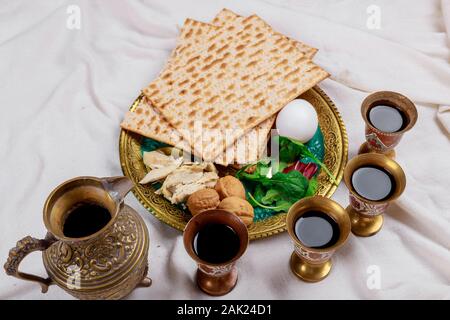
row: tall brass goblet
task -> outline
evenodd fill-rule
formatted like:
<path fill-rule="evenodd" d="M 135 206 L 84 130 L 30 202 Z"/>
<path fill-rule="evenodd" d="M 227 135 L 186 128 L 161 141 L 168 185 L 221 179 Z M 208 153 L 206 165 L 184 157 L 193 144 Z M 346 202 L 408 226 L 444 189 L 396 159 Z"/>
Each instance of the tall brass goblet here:
<path fill-rule="evenodd" d="M 358 236 L 368 237 L 374 235 L 382 228 L 383 222 L 383 215 L 390 202 L 398 198 L 404 190 L 406 185 L 406 177 L 401 167 L 393 160 L 382 154 L 369 153 L 356 156 L 349 161 L 344 171 L 344 180 L 349 190 L 350 204 L 346 209 L 349 215 L 351 222 L 351 227 L 352 233 Z M 391 178 L 392 182 L 392 189 L 388 196 L 380 200 L 375 201 L 367 199 L 362 195 L 358 193 L 352 181 L 352 177 L 356 170 L 367 167 L 378 168 L 386 172 Z"/>
<path fill-rule="evenodd" d="M 416 123 L 418 115 L 415 105 L 406 97 L 398 93 L 389 91 L 379 91 L 368 96 L 363 102 L 361 108 L 362 117 L 366 124 L 365 133 L 366 142 L 362 144 L 359 150 L 359 154 L 368 153 L 380 153 L 385 155 L 392 159 L 395 158 L 395 152 L 394 147 L 398 144 L 404 133 L 412 128 Z M 370 113 L 373 107 L 381 106 L 388 106 L 397 109 L 403 117 L 403 124 L 398 131 L 392 132 L 386 132 L 375 126 L 370 120 Z"/>
<path fill-rule="evenodd" d="M 196 277 L 197 284 L 200 289 L 209 295 L 218 296 L 224 295 L 231 291 L 236 285 L 238 278 L 238 272 L 235 265 L 237 260 L 243 255 L 247 248 L 249 240 L 247 228 L 240 218 L 230 212 L 224 210 L 215 209 L 206 211 L 194 216 L 188 223 L 185 228 L 183 236 L 185 249 L 192 259 L 197 262 L 198 266 Z M 232 259 L 223 263 L 212 263 L 201 259 L 196 253 L 194 247 L 194 239 L 198 232 L 204 228 L 207 224 L 223 224 L 233 229 L 239 239 L 239 247 L 236 254 Z"/>
<path fill-rule="evenodd" d="M 350 232 L 351 226 L 348 215 L 344 209 L 336 202 L 330 199 L 320 196 L 315 196 L 302 199 L 291 206 L 288 213 L 286 222 L 288 232 L 294 244 L 294 251 L 291 256 L 290 261 L 290 267 L 293 273 L 302 280 L 309 282 L 316 282 L 325 278 L 330 272 L 332 265 L 331 258 L 335 251 L 345 243 Z M 323 213 L 333 220 L 338 225 L 338 237 L 335 243 L 324 248 L 314 248 L 306 245 L 301 241 L 299 236 L 296 232 L 296 224 L 299 219 L 306 214 L 314 211 Z"/>

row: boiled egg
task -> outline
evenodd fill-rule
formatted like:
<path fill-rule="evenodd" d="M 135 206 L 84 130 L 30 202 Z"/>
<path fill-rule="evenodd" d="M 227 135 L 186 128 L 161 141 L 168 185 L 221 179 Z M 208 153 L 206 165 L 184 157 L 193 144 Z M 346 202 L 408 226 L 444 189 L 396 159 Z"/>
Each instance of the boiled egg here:
<path fill-rule="evenodd" d="M 305 143 L 313 137 L 318 127 L 318 117 L 314 107 L 307 101 L 303 99 L 295 99 L 286 105 L 278 114 L 276 120 L 276 125 L 279 135 L 288 137 L 299 141 Z"/>

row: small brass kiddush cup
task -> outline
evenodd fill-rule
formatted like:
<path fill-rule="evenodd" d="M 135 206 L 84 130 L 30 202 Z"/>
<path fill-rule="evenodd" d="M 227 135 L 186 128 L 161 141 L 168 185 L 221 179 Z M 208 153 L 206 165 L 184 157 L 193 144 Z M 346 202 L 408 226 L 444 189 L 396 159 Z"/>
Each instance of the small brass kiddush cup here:
<path fill-rule="evenodd" d="M 330 199 L 320 196 L 315 196 L 302 199 L 296 202 L 289 210 L 286 221 L 288 232 L 294 244 L 294 250 L 290 259 L 290 267 L 293 273 L 302 280 L 309 282 L 316 282 L 321 280 L 328 276 L 332 266 L 331 258 L 337 249 L 344 245 L 350 232 L 351 226 L 347 212 L 336 202 Z M 318 211 L 327 215 L 337 223 L 339 230 L 339 236 L 337 240 L 333 245 L 323 248 L 312 248 L 307 246 L 300 241 L 295 231 L 295 225 L 297 221 L 303 215 L 312 211 Z"/>
<path fill-rule="evenodd" d="M 361 108 L 362 117 L 366 124 L 365 133 L 366 142 L 362 144 L 359 150 L 358 154 L 369 153 L 380 153 L 385 155 L 392 159 L 395 158 L 395 152 L 394 148 L 400 141 L 404 133 L 412 128 L 416 123 L 418 116 L 415 105 L 406 97 L 399 93 L 388 91 L 379 91 L 368 96 L 363 102 Z M 385 132 L 380 130 L 373 125 L 369 119 L 369 114 L 371 109 L 379 105 L 384 105 L 396 108 L 398 110 L 403 114 L 405 123 L 399 131 L 393 132 Z"/>
<path fill-rule="evenodd" d="M 198 266 L 196 277 L 197 284 L 200 289 L 206 293 L 213 296 L 220 296 L 229 293 L 235 286 L 238 279 L 238 272 L 235 265 L 237 260 L 244 254 L 248 246 L 249 240 L 247 227 L 237 216 L 232 213 L 225 210 L 214 209 L 200 213 L 192 218 L 185 227 L 183 237 L 185 249 L 192 259 L 197 262 Z M 214 264 L 203 260 L 195 253 L 193 242 L 195 237 L 200 230 L 208 224 L 223 224 L 230 227 L 237 235 L 239 239 L 239 247 L 235 256 L 231 260 L 218 264 Z"/>
<path fill-rule="evenodd" d="M 370 153 L 356 156 L 349 161 L 344 171 L 344 180 L 346 185 L 349 190 L 350 204 L 346 209 L 349 215 L 351 222 L 351 227 L 352 233 L 358 236 L 368 237 L 374 235 L 382 228 L 383 222 L 383 216 L 390 202 L 398 198 L 404 191 L 406 184 L 406 177 L 401 167 L 393 160 L 382 154 Z M 393 179 L 393 189 L 388 197 L 378 201 L 372 201 L 365 198 L 357 193 L 352 183 L 352 177 L 354 172 L 361 167 L 377 167 L 387 172 Z"/>

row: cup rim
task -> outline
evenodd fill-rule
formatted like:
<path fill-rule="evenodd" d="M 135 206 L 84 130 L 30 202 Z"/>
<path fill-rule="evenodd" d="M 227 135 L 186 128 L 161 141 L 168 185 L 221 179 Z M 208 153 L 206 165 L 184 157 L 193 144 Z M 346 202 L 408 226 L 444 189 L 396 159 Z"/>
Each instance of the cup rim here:
<path fill-rule="evenodd" d="M 220 209 L 212 209 L 200 213 L 192 217 L 186 225 L 183 234 L 183 242 L 186 250 L 190 257 L 199 264 L 214 267 L 222 267 L 233 263 L 239 259 L 246 251 L 248 247 L 249 241 L 248 229 L 239 217 L 229 211 Z M 217 216 L 223 216 L 233 222 L 234 226 L 230 226 L 229 224 L 220 222 L 219 223 L 225 224 L 234 230 L 240 239 L 240 247 L 238 253 L 231 259 L 222 263 L 211 263 L 199 258 L 197 254 L 195 254 L 192 243 L 193 238 L 197 232 L 193 232 L 193 237 L 188 236 L 189 230 L 195 230 L 200 224 L 213 223 Z M 235 230 L 237 226 L 239 230 Z"/>
<path fill-rule="evenodd" d="M 361 105 L 361 114 L 366 125 L 376 132 L 388 136 L 396 136 L 401 135 L 406 132 L 410 130 L 415 124 L 417 120 L 418 116 L 417 109 L 414 104 L 410 99 L 403 95 L 399 93 L 391 91 L 378 91 L 371 94 L 364 99 Z M 373 107 L 378 103 L 382 104 L 383 102 L 388 104 L 395 108 L 399 109 L 407 115 L 408 119 L 408 124 L 401 130 L 394 132 L 386 132 L 379 129 L 372 125 L 371 121 L 368 118 L 369 110 Z M 399 105 L 398 101 L 402 101 Z"/>
<path fill-rule="evenodd" d="M 308 251 L 316 253 L 326 253 L 335 251 L 340 247 L 345 244 L 351 232 L 351 221 L 345 209 L 337 202 L 322 196 L 317 195 L 315 196 L 307 197 L 299 200 L 290 207 L 286 219 L 287 230 L 293 242 Z M 312 248 L 306 245 L 299 240 L 295 233 L 295 223 L 302 215 L 313 210 L 320 211 L 327 215 L 331 218 L 338 224 L 340 232 L 339 238 L 337 242 L 331 246 L 324 248 Z M 340 220 L 336 219 L 334 215 L 339 215 Z M 332 211 L 332 213 L 326 211 L 327 209 Z"/>
<path fill-rule="evenodd" d="M 372 153 L 358 155 L 351 159 L 347 164 L 344 170 L 344 182 L 352 196 L 365 203 L 374 205 L 378 205 L 390 202 L 398 198 L 403 192 L 406 186 L 406 177 L 404 172 L 400 165 L 395 161 L 383 154 Z M 358 194 L 351 183 L 351 177 L 356 170 L 365 166 L 374 166 L 379 167 L 387 171 L 392 176 L 395 181 L 395 190 L 388 198 L 376 201 L 367 199 Z"/>
<path fill-rule="evenodd" d="M 78 176 L 65 181 L 60 184 L 53 189 L 48 196 L 45 202 L 43 209 L 43 216 L 44 224 L 47 230 L 54 236 L 59 240 L 64 241 L 73 242 L 77 242 L 86 241 L 96 237 L 100 235 L 107 229 L 111 227 L 115 222 L 115 218 L 120 210 L 120 205 L 116 203 L 116 210 L 113 216 L 110 211 L 111 217 L 110 221 L 98 231 L 87 236 L 74 238 L 75 237 L 68 237 L 61 233 L 61 235 L 57 234 L 52 231 L 54 231 L 49 220 L 49 214 L 47 214 L 50 209 L 49 207 L 51 201 L 59 190 L 77 181 L 82 180 L 91 180 L 99 183 L 99 185 L 103 185 L 102 184 L 101 178 L 96 177 L 92 176 Z M 112 202 L 116 202 L 114 200 L 107 191 L 105 191 L 106 195 Z"/>

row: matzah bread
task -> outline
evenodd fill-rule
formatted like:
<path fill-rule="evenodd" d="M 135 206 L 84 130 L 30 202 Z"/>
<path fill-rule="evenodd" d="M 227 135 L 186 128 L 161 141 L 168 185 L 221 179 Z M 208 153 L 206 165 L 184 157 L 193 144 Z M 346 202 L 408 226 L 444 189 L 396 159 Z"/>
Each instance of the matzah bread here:
<path fill-rule="evenodd" d="M 140 101 L 134 112 L 128 111 L 124 119 L 121 124 L 122 128 L 139 134 L 191 152 L 188 145 L 183 140 L 177 130 L 170 125 L 151 105 L 144 97 Z M 251 130 L 240 138 L 222 154 L 217 157 L 214 162 L 225 166 L 234 163 L 244 164 L 257 161 L 261 156 L 265 150 L 269 134 L 276 117 L 272 117 Z M 177 48 L 174 49 L 166 65 L 165 69 L 169 69 L 174 60 L 178 48 L 180 48 L 190 42 L 183 41 L 183 37 L 190 32 L 190 23 L 182 28 L 178 42 Z M 225 16 L 219 14 L 215 19 L 217 25 L 222 25 L 226 23 Z M 191 39 L 191 43 L 195 41 Z"/>
<path fill-rule="evenodd" d="M 164 120 L 150 104 L 145 97 L 142 97 L 134 111 L 127 112 L 120 126 L 124 129 L 141 135 L 173 146 L 191 152 L 190 147 L 177 131 L 168 123 Z M 214 163 L 226 166 L 233 163 L 242 164 L 254 162 L 260 159 L 265 150 L 270 130 L 266 128 L 267 120 L 251 130 L 240 138 L 222 154 L 215 159 Z"/>
<path fill-rule="evenodd" d="M 146 137 L 171 145 L 176 146 L 181 149 L 185 150 L 189 150 L 189 145 L 185 143 L 182 144 L 183 140 L 179 132 L 163 119 L 158 113 L 150 104 L 144 96 L 139 102 L 134 111 L 128 111 L 126 114 L 124 119 L 121 124 L 122 128 L 139 134 Z"/>
<path fill-rule="evenodd" d="M 215 17 L 212 21 L 212 24 L 216 26 L 222 26 L 231 21 L 241 16 L 235 13 L 228 9 L 222 9 Z M 304 43 L 289 38 L 275 31 L 273 32 L 284 37 L 299 49 L 299 51 L 303 53 L 307 58 L 312 59 L 317 52 L 319 50 Z"/>
<path fill-rule="evenodd" d="M 228 25 L 238 18 L 242 19 L 244 18 L 227 9 L 222 9 L 215 17 L 212 22 L 212 25 L 191 19 L 186 20 L 180 32 L 176 47 L 170 54 L 166 68 L 171 65 L 182 66 L 189 62 L 189 60 L 195 53 L 195 44 L 199 43 L 201 37 L 206 38 L 211 34 L 223 27 Z M 273 33 L 282 37 L 289 41 L 292 45 L 296 46 L 306 57 L 312 59 L 318 50 L 303 43 L 289 38 L 275 31 L 263 20 L 256 16 L 260 23 L 266 24 L 267 28 L 271 29 Z"/>
<path fill-rule="evenodd" d="M 213 25 L 189 19 L 186 21 L 181 30 L 177 45 L 170 55 L 168 63 L 163 71 L 173 70 L 176 72 L 178 68 L 188 62 L 196 53 L 195 45 L 199 43 L 198 35 L 205 38 L 225 25 L 230 21 L 230 18 L 233 14 L 235 18 L 239 16 L 224 8 L 214 19 Z M 242 164 L 257 161 L 265 150 L 269 134 L 276 117 L 273 116 L 249 131 L 238 139 L 234 145 L 228 147 L 225 153 L 219 155 L 212 161 L 225 166 L 233 162 Z M 195 150 L 190 151 L 195 153 Z"/>
<path fill-rule="evenodd" d="M 306 58 L 286 37 L 276 33 L 261 19 L 256 16 L 246 18 L 238 17 L 219 30 L 212 31 L 202 23 L 187 22 L 191 27 L 191 34 L 208 31 L 208 37 L 192 46 L 196 53 L 184 66 L 177 65 L 173 70 L 166 70 L 143 91 L 166 120 L 180 132 L 198 154 L 202 154 L 205 160 L 212 161 L 245 132 L 272 116 L 286 104 L 328 76 L 326 72 Z M 200 121 L 202 131 L 218 130 L 219 135 L 192 135 L 195 123 Z M 226 130 L 232 131 L 227 140 L 225 135 Z"/>
<path fill-rule="evenodd" d="M 219 30 L 221 27 L 191 19 L 186 19 L 180 31 L 176 46 L 172 51 L 168 59 L 168 61 L 163 71 L 167 70 L 171 67 L 183 66 L 189 63 L 191 58 L 195 56 L 195 47 L 215 33 Z"/>

